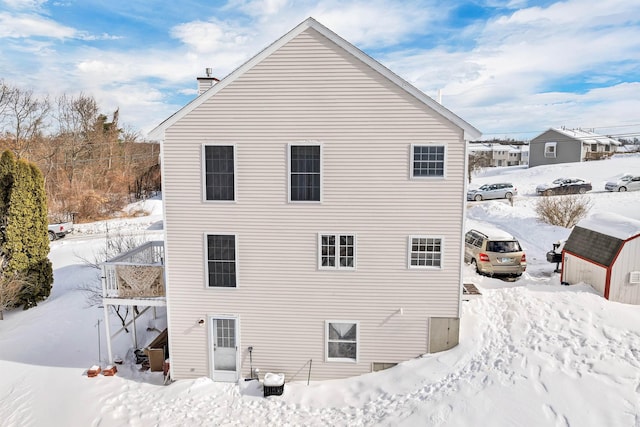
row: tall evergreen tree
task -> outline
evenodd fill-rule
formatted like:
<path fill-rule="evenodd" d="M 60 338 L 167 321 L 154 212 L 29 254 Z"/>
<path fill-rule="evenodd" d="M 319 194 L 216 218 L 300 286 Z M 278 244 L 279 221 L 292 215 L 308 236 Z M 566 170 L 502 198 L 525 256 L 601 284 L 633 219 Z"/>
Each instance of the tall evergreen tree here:
<path fill-rule="evenodd" d="M 53 279 L 52 267 L 48 257 L 49 250 L 46 198 L 42 174 L 35 165 L 24 160 L 16 160 L 5 152 L 0 159 L 0 213 L 0 220 L 3 225 L 0 229 L 0 253 L 7 259 L 3 271 L 9 274 L 20 274 L 29 285 L 24 287 L 16 304 L 23 304 L 26 309 L 49 296 Z"/>

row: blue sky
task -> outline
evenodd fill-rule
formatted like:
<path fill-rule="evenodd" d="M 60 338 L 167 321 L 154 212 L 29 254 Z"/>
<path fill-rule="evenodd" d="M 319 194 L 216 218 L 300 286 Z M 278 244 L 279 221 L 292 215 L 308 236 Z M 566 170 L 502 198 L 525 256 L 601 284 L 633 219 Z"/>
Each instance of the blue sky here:
<path fill-rule="evenodd" d="M 552 126 L 590 128 L 599 133 L 640 137 L 640 1 L 621 0 L 526 1 L 520 0 L 434 1 L 243 0 L 215 1 L 185 0 L 174 2 L 142 0 L 0 0 L 0 80 L 52 97 L 82 93 L 94 96 L 105 113 L 119 108 L 122 123 L 144 134 L 195 97 L 196 77 L 204 74 L 205 67 L 213 67 L 215 75 L 222 78 L 310 15 L 435 99 L 441 90 L 442 104 L 483 132 L 484 138 L 503 137 L 530 139 Z"/>

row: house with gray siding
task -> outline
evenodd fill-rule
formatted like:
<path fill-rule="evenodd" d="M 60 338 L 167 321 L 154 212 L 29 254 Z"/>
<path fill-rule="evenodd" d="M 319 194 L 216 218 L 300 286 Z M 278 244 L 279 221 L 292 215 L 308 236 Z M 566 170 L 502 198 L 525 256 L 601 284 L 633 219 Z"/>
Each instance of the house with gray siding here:
<path fill-rule="evenodd" d="M 551 128 L 531 140 L 529 144 L 529 167 L 544 165 L 606 159 L 615 153 L 617 147 L 621 145 L 619 141 L 590 131 L 579 129 Z"/>
<path fill-rule="evenodd" d="M 457 346 L 462 288 L 462 262 L 465 207 L 466 141 L 480 137 L 478 130 L 310 17 L 224 78 L 214 82 L 203 93 L 155 128 L 149 136 L 162 141 L 163 191 L 165 215 L 165 275 L 171 374 L 174 379 L 208 376 L 217 381 L 235 381 L 271 372 L 284 373 L 287 381 L 321 380 L 359 375 L 428 353 Z"/>

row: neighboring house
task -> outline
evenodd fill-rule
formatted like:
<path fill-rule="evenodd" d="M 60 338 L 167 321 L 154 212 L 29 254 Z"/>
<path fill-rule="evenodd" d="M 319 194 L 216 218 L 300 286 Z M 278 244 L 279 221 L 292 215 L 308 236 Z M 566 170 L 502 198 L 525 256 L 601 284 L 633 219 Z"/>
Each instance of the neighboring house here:
<path fill-rule="evenodd" d="M 607 158 L 616 152 L 617 147 L 622 144 L 618 141 L 608 137 L 599 135 L 589 131 L 577 129 L 551 128 L 540 135 L 532 139 L 529 144 L 529 167 L 543 165 L 586 161 L 591 160 L 597 160 Z"/>
<path fill-rule="evenodd" d="M 159 125 L 149 136 L 163 140 L 163 194 L 165 213 L 166 278 L 172 379 L 210 376 L 216 381 L 232 381 L 253 376 L 255 371 L 284 373 L 288 382 L 337 378 L 367 373 L 426 353 L 449 349 L 458 343 L 461 293 L 467 142 L 481 134 L 467 123 L 310 17 Z"/>
<path fill-rule="evenodd" d="M 572 231 L 563 249 L 562 281 L 570 284 L 574 284 L 582 282 L 590 285 L 605 298 L 612 301 L 640 305 L 640 221 L 611 213 L 599 213 L 579 222 Z"/>
<path fill-rule="evenodd" d="M 479 154 L 485 156 L 489 167 L 514 166 L 527 164 L 528 156 L 523 156 L 523 152 L 528 152 L 528 146 L 522 145 L 513 145 L 490 143 L 480 143 L 477 142 L 469 144 L 469 154 Z"/>

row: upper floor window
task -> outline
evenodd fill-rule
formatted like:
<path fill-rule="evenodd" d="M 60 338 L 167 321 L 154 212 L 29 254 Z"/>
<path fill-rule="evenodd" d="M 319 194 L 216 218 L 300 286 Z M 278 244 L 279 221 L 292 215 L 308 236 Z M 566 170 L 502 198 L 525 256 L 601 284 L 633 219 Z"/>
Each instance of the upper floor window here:
<path fill-rule="evenodd" d="M 412 148 L 412 177 L 444 177 L 445 163 L 445 145 L 414 145 Z"/>
<path fill-rule="evenodd" d="M 290 145 L 289 159 L 290 167 L 289 165 L 290 201 L 320 201 L 321 191 L 321 149 L 320 145 Z"/>
<path fill-rule="evenodd" d="M 205 179 L 205 200 L 231 201 L 235 200 L 235 176 L 234 147 L 223 145 L 209 145 L 204 147 Z"/>
<path fill-rule="evenodd" d="M 557 143 L 555 142 L 547 142 L 545 143 L 544 152 L 544 157 L 549 158 L 556 158 L 556 153 Z"/>
<path fill-rule="evenodd" d="M 442 257 L 442 240 L 443 239 L 423 236 L 411 236 L 410 239 L 409 268 L 432 267 L 441 267 Z"/>
<path fill-rule="evenodd" d="M 323 269 L 355 269 L 356 251 L 355 235 L 347 234 L 321 234 L 319 241 L 320 245 L 319 252 L 319 266 Z"/>
<path fill-rule="evenodd" d="M 236 242 L 235 235 L 228 235 L 207 235 L 207 261 L 208 283 L 208 287 L 236 287 L 236 264 L 237 260 L 236 253 Z"/>

